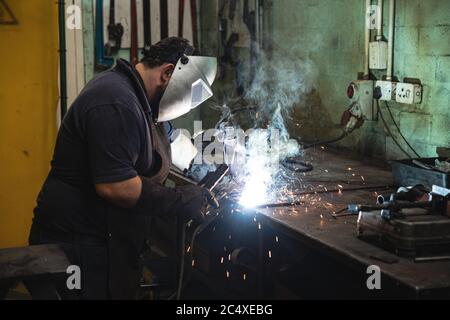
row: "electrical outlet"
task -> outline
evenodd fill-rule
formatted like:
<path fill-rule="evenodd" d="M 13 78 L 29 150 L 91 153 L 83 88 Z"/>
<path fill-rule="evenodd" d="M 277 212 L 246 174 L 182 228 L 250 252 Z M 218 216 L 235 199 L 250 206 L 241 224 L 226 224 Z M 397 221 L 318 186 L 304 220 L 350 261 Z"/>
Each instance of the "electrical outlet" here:
<path fill-rule="evenodd" d="M 348 98 L 352 101 L 357 102 L 361 109 L 363 117 L 368 120 L 374 120 L 373 103 L 373 91 L 374 81 L 370 80 L 357 80 L 352 82 L 351 82 L 347 89 L 347 94 Z"/>
<path fill-rule="evenodd" d="M 394 100 L 395 100 L 396 88 L 397 83 L 389 81 L 376 81 L 375 86 L 380 88 L 380 92 L 381 96 L 380 95 L 379 100 L 389 101 Z"/>
<path fill-rule="evenodd" d="M 417 104 L 421 103 L 422 97 L 422 87 L 420 84 L 404 83 L 398 83 L 396 87 L 396 100 L 398 103 L 411 104 Z"/>
<path fill-rule="evenodd" d="M 388 54 L 388 49 L 387 42 L 385 41 L 374 41 L 369 44 L 369 65 L 370 69 L 374 69 L 379 70 L 387 69 Z"/>

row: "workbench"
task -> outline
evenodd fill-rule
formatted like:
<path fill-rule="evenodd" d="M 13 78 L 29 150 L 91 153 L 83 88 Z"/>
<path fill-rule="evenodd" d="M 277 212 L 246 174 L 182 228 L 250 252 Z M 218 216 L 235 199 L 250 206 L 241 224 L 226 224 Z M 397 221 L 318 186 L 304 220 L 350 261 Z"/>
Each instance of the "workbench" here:
<path fill-rule="evenodd" d="M 450 261 L 414 262 L 413 258 L 400 257 L 372 242 L 367 242 L 357 237 L 357 216 L 334 216 L 349 204 L 375 204 L 378 195 L 388 195 L 396 191 L 389 166 L 385 162 L 377 163 L 374 159 L 358 158 L 329 149 L 319 148 L 305 151 L 304 159 L 315 167 L 313 171 L 304 173 L 285 172 L 287 184 L 281 183 L 281 189 L 285 189 L 286 198 L 278 197 L 278 191 L 273 191 L 277 203 L 254 208 L 242 208 L 231 194 L 235 189 L 232 185 L 224 184 L 224 198 L 220 198 L 221 206 L 214 222 L 197 237 L 194 254 L 192 250 L 187 257 L 188 274 L 197 281 L 190 281 L 194 294 L 190 294 L 188 289 L 184 291 L 184 298 L 249 299 L 406 299 L 450 298 Z M 174 258 L 181 249 L 176 246 L 180 229 L 158 227 L 168 240 L 173 239 L 172 251 L 162 250 Z M 381 273 L 381 290 L 369 290 L 366 283 L 372 273 L 368 273 L 368 266 L 379 266 Z M 185 247 L 191 249 L 192 230 L 188 230 Z M 206 295 L 203 287 L 208 288 Z"/>
<path fill-rule="evenodd" d="M 376 265 L 380 267 L 383 278 L 382 283 L 386 280 L 393 286 L 392 291 L 398 289 L 398 297 L 413 298 L 450 297 L 450 261 L 414 262 L 413 258 L 400 257 L 375 245 L 360 239 L 356 236 L 357 216 L 344 216 L 336 218 L 333 214 L 351 203 L 370 204 L 375 204 L 377 194 L 388 194 L 393 191 L 392 178 L 389 168 L 378 167 L 359 160 L 354 160 L 340 154 L 319 148 L 306 152 L 305 159 L 314 164 L 314 171 L 301 175 L 301 181 L 307 193 L 313 192 L 299 197 L 304 203 L 294 207 L 274 207 L 258 209 L 258 217 L 263 223 L 293 239 L 299 240 L 321 253 L 349 267 L 363 279 L 367 278 L 366 268 L 371 265 Z M 384 298 L 381 293 L 378 297 Z"/>

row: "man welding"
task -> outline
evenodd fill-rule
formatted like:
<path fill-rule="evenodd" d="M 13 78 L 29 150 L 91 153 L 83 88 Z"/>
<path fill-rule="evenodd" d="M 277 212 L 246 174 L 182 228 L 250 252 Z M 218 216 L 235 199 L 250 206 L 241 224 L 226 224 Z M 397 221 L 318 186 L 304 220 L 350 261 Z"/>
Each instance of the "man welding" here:
<path fill-rule="evenodd" d="M 207 200 L 207 191 L 194 185 L 169 188 L 163 185 L 168 175 L 171 163 L 170 136 L 172 129 L 169 121 L 188 112 L 212 96 L 211 86 L 215 77 L 217 65 L 215 58 L 195 56 L 193 48 L 186 39 L 173 37 L 162 40 L 146 50 L 143 59 L 135 67 L 120 58 L 112 69 L 100 74 L 86 85 L 65 116 L 59 131 L 49 174 L 38 196 L 29 240 L 30 244 L 64 243 L 70 261 L 81 268 L 81 289 L 74 292 L 64 288 L 58 288 L 58 294 L 63 298 L 100 299 L 132 299 L 136 297 L 142 272 L 139 258 L 144 245 L 152 216 L 175 215 L 185 220 L 202 219 L 202 210 Z"/>

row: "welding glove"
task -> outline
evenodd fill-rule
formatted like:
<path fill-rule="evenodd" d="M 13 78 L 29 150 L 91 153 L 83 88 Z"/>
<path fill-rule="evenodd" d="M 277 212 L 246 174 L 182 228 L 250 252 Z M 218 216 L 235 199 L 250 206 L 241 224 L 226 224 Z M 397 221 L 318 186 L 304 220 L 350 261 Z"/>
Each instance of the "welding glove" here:
<path fill-rule="evenodd" d="M 204 221 L 204 215 L 206 211 L 208 204 L 208 194 L 205 188 L 194 185 L 186 185 L 177 187 L 177 192 L 181 193 L 181 201 L 179 210 L 179 214 L 181 214 L 185 222 L 189 222 L 191 221 L 196 224 L 200 223 Z"/>
<path fill-rule="evenodd" d="M 194 185 L 189 185 L 172 188 L 167 187 L 155 182 L 148 178 L 141 176 L 142 184 L 142 189 L 140 197 L 134 209 L 136 213 L 148 215 L 159 216 L 175 215 L 182 218 L 186 222 L 193 220 L 197 222 L 202 222 L 204 218 L 203 213 L 208 203 L 208 193 L 205 188 Z"/>

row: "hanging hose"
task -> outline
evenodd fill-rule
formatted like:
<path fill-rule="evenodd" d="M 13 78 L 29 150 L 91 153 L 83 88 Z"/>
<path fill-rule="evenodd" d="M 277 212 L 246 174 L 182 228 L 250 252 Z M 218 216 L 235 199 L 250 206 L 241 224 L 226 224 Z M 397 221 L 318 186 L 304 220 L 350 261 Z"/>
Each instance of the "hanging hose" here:
<path fill-rule="evenodd" d="M 320 145 L 325 145 L 329 144 L 334 143 L 343 139 L 344 138 L 348 135 L 348 132 L 344 131 L 343 131 L 341 135 L 336 138 L 334 138 L 330 140 L 325 140 L 316 142 L 303 146 L 303 149 L 306 149 L 314 147 Z"/>
<path fill-rule="evenodd" d="M 308 172 L 313 171 L 314 168 L 312 164 L 306 162 L 298 157 L 291 157 L 285 159 L 281 161 L 281 164 L 286 168 L 294 172 Z M 336 138 L 329 140 L 320 141 L 316 142 L 303 146 L 303 149 L 307 149 L 316 146 L 320 145 L 324 145 L 336 142 L 340 140 L 341 140 L 348 135 L 348 132 L 344 131 L 341 135 Z"/>
<path fill-rule="evenodd" d="M 171 300 L 176 297 L 176 300 L 180 300 L 181 294 L 183 289 L 187 284 L 189 282 L 191 273 L 189 272 L 187 277 L 185 280 L 184 278 L 186 250 L 185 251 L 186 231 L 190 227 L 190 222 L 183 227 L 180 239 L 181 248 L 180 257 L 180 271 L 178 280 L 177 291 L 170 296 L 169 296 L 168 300 Z M 195 241 L 198 235 L 202 233 L 207 227 L 217 220 L 219 216 L 214 216 L 201 224 L 197 226 L 193 233 L 190 243 L 190 255 L 193 260 L 194 258 L 194 251 Z"/>
<path fill-rule="evenodd" d="M 386 100 L 385 103 L 386 108 L 388 111 L 393 123 L 397 130 L 399 134 L 407 145 L 413 152 L 418 158 L 422 158 L 411 145 L 401 132 L 400 128 L 394 118 L 390 108 Z M 378 101 L 377 99 L 377 103 L 378 105 Z"/>
<path fill-rule="evenodd" d="M 405 154 L 409 159 L 412 159 L 411 155 L 404 149 L 402 147 L 393 134 L 390 129 L 385 119 L 382 111 L 379 104 L 378 100 L 376 100 L 377 102 L 377 106 L 378 112 L 385 128 L 387 132 L 397 146 L 399 150 Z"/>

